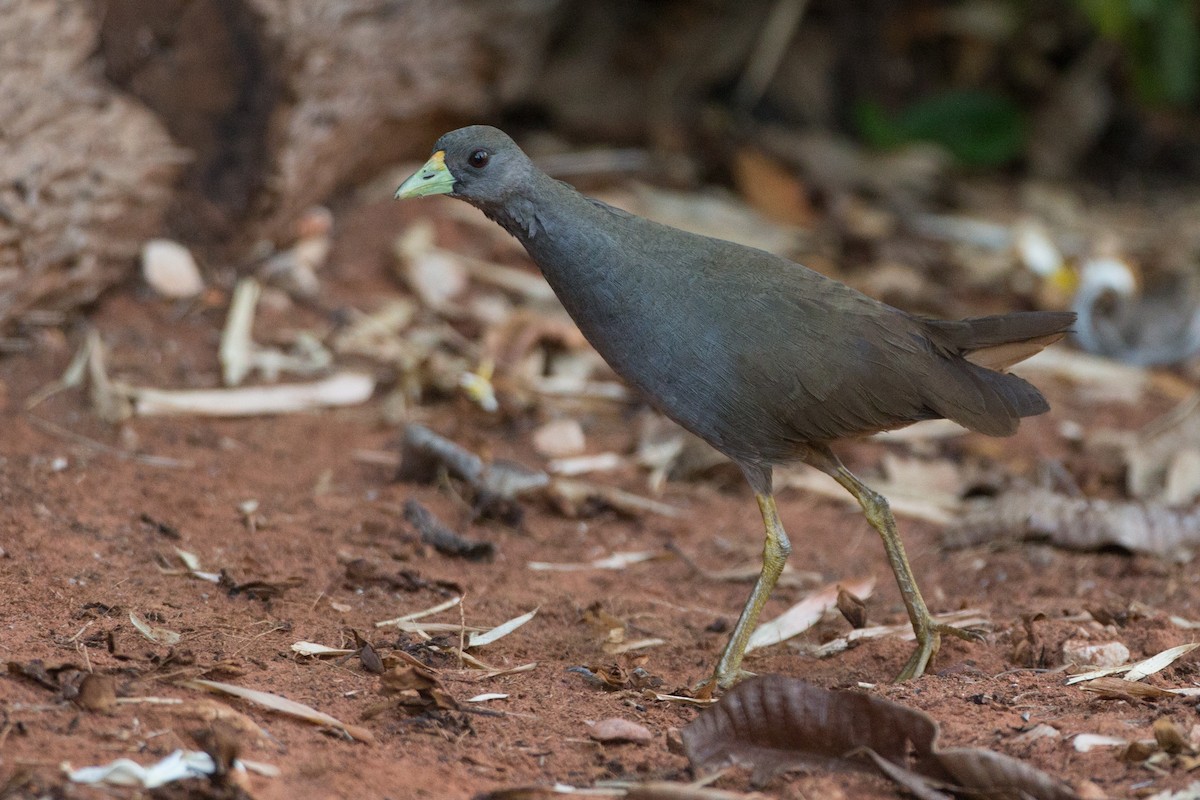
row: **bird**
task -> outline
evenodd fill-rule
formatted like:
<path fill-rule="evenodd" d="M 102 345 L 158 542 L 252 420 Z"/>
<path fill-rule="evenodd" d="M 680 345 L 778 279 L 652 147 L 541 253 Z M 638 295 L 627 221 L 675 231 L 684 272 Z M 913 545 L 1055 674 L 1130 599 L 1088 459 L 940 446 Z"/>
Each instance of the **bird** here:
<path fill-rule="evenodd" d="M 702 686 L 728 688 L 750 673 L 740 669 L 750 636 L 792 549 L 778 513 L 772 487 L 775 466 L 803 462 L 831 476 L 857 500 L 868 522 L 880 536 L 916 637 L 916 647 L 896 679 L 902 681 L 922 676 L 945 635 L 977 639 L 977 634 L 935 622 L 923 600 L 886 499 L 849 471 L 830 448 L 834 443 L 937 418 L 950 419 L 969 429 L 994 436 L 1012 435 L 1021 418 L 1047 412 L 1049 403 L 1032 384 L 1003 370 L 1063 337 L 1075 319 L 1071 312 L 1036 311 L 949 321 L 911 315 L 779 255 L 655 223 L 589 197 L 542 172 L 507 134 L 491 126 L 473 125 L 441 135 L 426 163 L 396 189 L 397 200 L 442 194 L 473 204 L 522 244 L 584 336 L 613 370 L 667 416 L 712 445 L 738 466 L 757 499 L 765 534 L 762 569 L 711 675 Z"/>

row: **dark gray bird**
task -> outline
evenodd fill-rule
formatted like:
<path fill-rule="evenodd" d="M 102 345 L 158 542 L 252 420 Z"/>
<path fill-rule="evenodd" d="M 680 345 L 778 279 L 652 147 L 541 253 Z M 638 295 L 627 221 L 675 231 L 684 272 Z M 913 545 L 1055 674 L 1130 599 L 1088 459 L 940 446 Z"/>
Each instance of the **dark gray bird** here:
<path fill-rule="evenodd" d="M 919 318 L 882 303 L 796 263 L 759 250 L 678 230 L 620 211 L 543 174 L 505 133 L 492 127 L 472 126 L 442 135 L 427 163 L 396 190 L 397 199 L 445 193 L 476 206 L 522 243 L 585 336 L 613 369 L 670 417 L 720 450 L 740 467 L 756 495 L 766 529 L 763 569 L 714 672 L 714 681 L 725 688 L 737 681 L 747 641 L 791 550 L 772 497 L 772 467 L 800 460 L 832 476 L 859 501 L 869 522 L 881 536 L 916 635 L 917 647 L 898 679 L 918 677 L 940 645 L 940 634 L 970 635 L 933 622 L 913 576 L 886 500 L 849 472 L 829 449 L 832 442 L 936 418 L 949 418 L 970 429 L 992 435 L 1012 435 L 1022 417 L 1045 413 L 1049 405 L 1033 385 L 1001 371 L 1063 337 L 1075 315 L 1039 311 L 950 322 Z"/>

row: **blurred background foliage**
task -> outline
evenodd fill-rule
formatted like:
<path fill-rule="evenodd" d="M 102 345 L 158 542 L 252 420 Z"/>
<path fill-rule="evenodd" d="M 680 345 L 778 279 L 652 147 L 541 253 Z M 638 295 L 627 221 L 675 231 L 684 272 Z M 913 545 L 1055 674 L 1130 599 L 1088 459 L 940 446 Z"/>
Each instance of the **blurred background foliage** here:
<path fill-rule="evenodd" d="M 824 130 L 881 151 L 915 142 L 941 145 L 962 167 L 1021 169 L 1042 178 L 1086 177 L 1121 182 L 1133 174 L 1159 181 L 1200 178 L 1200 5 L 1193 0 L 927 0 L 912 3 L 895 0 L 753 0 L 742 2 L 626 2 L 568 3 L 556 37 L 552 39 L 543 76 L 524 109 L 548 116 L 548 127 L 587 139 L 672 142 L 708 132 L 714 140 L 750 125 L 777 124 L 796 130 Z"/>
<path fill-rule="evenodd" d="M 1141 101 L 1149 105 L 1194 106 L 1200 87 L 1200 27 L 1197 23 L 1197 4 L 1191 0 L 1077 0 L 1080 9 L 1094 26 L 1099 35 L 1111 40 L 1121 47 L 1123 61 L 1130 72 L 1133 86 Z"/>

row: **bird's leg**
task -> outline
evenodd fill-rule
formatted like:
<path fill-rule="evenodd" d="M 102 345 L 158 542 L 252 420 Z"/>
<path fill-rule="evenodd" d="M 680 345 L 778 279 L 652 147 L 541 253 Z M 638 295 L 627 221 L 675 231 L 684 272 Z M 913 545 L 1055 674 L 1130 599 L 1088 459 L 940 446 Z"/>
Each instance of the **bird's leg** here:
<path fill-rule="evenodd" d="M 747 645 L 762 609 L 781 574 L 791 550 L 791 545 L 780 521 L 773 496 L 769 493 L 756 492 L 756 498 L 762 515 L 765 528 L 765 539 L 762 570 L 747 601 L 718 663 L 713 678 L 716 684 L 722 688 L 728 688 L 738 681 L 743 674 L 740 669 Z"/>
<path fill-rule="evenodd" d="M 922 676 L 931 658 L 938 652 L 942 633 L 970 640 L 978 639 L 978 635 L 947 625 L 935 623 L 928 610 L 910 566 L 892 514 L 886 499 L 859 480 L 829 450 L 819 453 L 821 458 L 809 462 L 828 473 L 858 500 L 869 523 L 881 536 L 889 563 L 894 574 L 916 637 L 917 648 L 897 677 L 898 682 Z"/>

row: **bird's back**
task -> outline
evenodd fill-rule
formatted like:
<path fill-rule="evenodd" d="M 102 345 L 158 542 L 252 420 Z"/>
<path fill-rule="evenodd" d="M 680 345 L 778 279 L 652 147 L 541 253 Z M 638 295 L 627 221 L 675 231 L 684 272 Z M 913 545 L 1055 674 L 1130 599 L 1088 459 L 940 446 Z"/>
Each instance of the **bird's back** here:
<path fill-rule="evenodd" d="M 945 323 L 923 320 L 882 303 L 793 262 L 759 250 L 674 229 L 611 208 L 566 188 L 539 207 L 537 231 L 521 239 L 587 338 L 613 368 L 667 414 L 739 462 L 764 464 L 783 463 L 795 457 L 800 445 L 890 429 L 924 419 L 947 417 L 975 430 L 998 435 L 1013 433 L 1020 417 L 1040 413 L 1048 407 L 1039 392 L 1020 378 L 987 369 L 962 357 L 973 349 L 972 321 Z M 994 318 L 980 327 L 981 347 L 997 345 L 1011 327 L 1014 341 L 1054 337 L 1070 326 L 1071 314 L 1028 314 Z"/>

